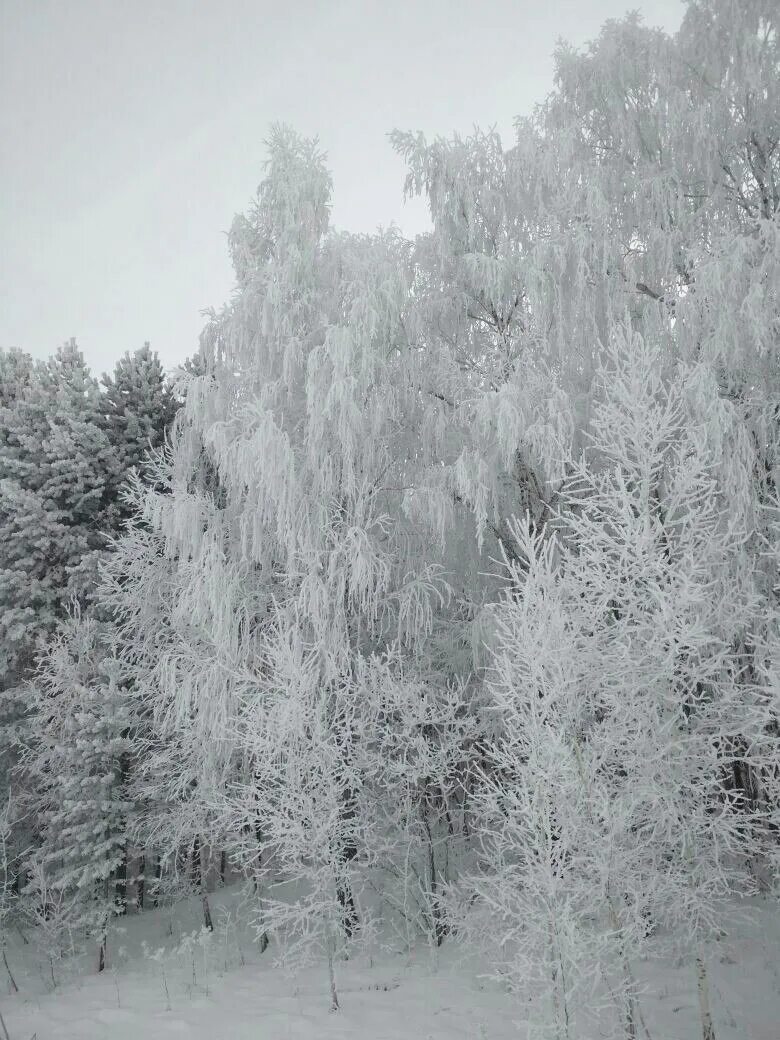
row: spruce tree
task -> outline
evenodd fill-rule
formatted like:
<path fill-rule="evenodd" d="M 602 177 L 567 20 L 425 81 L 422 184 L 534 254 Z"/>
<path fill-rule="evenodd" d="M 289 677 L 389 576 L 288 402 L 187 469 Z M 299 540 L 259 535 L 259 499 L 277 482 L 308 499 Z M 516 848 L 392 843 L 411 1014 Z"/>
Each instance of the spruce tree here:
<path fill-rule="evenodd" d="M 17 391 L 0 409 L 0 544 L 3 550 L 0 568 L 0 668 L 2 689 L 12 689 L 32 671 L 37 649 L 54 628 L 71 598 L 88 599 L 96 576 L 96 554 L 106 546 L 105 528 L 110 486 L 119 472 L 119 462 L 106 433 L 100 391 L 73 339 L 43 365 L 17 367 L 26 374 Z"/>
<path fill-rule="evenodd" d="M 68 342 L 48 362 L 36 364 L 18 351 L 3 356 L 3 371 L 13 378 L 4 379 L 0 415 L 0 717 L 3 764 L 2 795 L 11 801 L 10 814 L 15 823 L 12 836 L 15 872 L 23 849 L 36 842 L 37 822 L 25 809 L 27 796 L 21 776 L 13 781 L 18 743 L 26 741 L 31 696 L 24 683 L 34 672 L 37 655 L 64 615 L 71 599 L 86 603 L 94 589 L 97 560 L 107 541 L 104 531 L 109 487 L 117 472 L 117 460 L 106 434 L 100 392 L 73 340 Z"/>
<path fill-rule="evenodd" d="M 30 862 L 32 876 L 45 879 L 45 890 L 59 893 L 63 910 L 62 923 L 73 937 L 86 936 L 98 942 L 98 971 L 105 967 L 106 939 L 110 918 L 124 909 L 112 880 L 125 859 L 127 803 L 124 797 L 124 759 L 130 750 L 128 698 L 112 641 L 112 630 L 77 610 L 60 625 L 41 658 L 32 689 L 34 708 L 31 745 L 27 757 L 27 770 L 36 790 L 35 805 L 42 839 Z"/>
<path fill-rule="evenodd" d="M 161 448 L 178 406 L 172 386 L 167 379 L 158 356 L 147 343 L 132 354 L 128 352 L 116 363 L 113 376 L 104 374 L 101 380 L 104 386 L 103 403 L 106 414 L 107 432 L 118 458 L 119 466 L 112 492 L 116 500 L 112 517 L 113 524 L 126 519 L 130 509 L 122 500 L 122 487 L 131 469 L 141 468 L 148 451 Z"/>
<path fill-rule="evenodd" d="M 15 602 L 15 575 L 18 566 L 16 534 L 25 517 L 33 527 L 30 513 L 13 516 L 13 503 L 22 500 L 16 479 L 24 450 L 25 424 L 23 420 L 21 401 L 34 375 L 36 364 L 30 356 L 19 350 L 0 351 L 0 600 L 5 608 L 0 621 L 0 777 L 0 804 L 3 808 L 3 892 L 8 899 L 18 891 L 18 881 L 21 861 L 29 836 L 21 821 L 21 808 L 13 790 L 14 772 L 18 762 L 17 745 L 20 734 L 20 722 L 24 713 L 17 679 L 19 663 L 17 653 L 25 630 L 24 617 L 17 613 Z"/>

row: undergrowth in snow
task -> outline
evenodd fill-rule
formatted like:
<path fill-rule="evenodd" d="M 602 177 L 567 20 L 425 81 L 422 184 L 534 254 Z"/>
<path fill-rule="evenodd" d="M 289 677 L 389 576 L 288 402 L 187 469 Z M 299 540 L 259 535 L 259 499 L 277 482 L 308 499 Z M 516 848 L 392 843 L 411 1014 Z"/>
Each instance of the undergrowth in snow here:
<path fill-rule="evenodd" d="M 52 987 L 49 965 L 36 956 L 33 937 L 9 936 L 9 960 L 21 992 L 11 995 L 8 979 L 4 977 L 1 1011 L 11 1040 L 244 1040 L 470 1040 L 506 1040 L 529 1037 L 533 994 L 508 994 L 486 967 L 449 942 L 436 951 L 422 943 L 409 949 L 377 941 L 375 951 L 336 964 L 341 1010 L 329 1012 L 327 974 L 321 964 L 290 973 L 276 963 L 274 945 L 259 956 L 237 888 L 214 894 L 215 932 L 201 930 L 197 899 L 182 902 L 173 907 L 129 916 L 110 938 L 108 970 L 96 977 L 89 962 L 76 960 L 55 966 L 56 989 Z M 726 1040 L 775 1040 L 780 1019 L 780 976 L 775 959 L 780 937 L 780 914 L 758 900 L 738 914 L 732 934 L 722 939 L 712 969 L 713 1012 L 719 1039 Z M 699 1040 L 700 1028 L 694 978 L 687 967 L 656 961 L 640 975 L 642 1015 L 651 1040 Z"/>

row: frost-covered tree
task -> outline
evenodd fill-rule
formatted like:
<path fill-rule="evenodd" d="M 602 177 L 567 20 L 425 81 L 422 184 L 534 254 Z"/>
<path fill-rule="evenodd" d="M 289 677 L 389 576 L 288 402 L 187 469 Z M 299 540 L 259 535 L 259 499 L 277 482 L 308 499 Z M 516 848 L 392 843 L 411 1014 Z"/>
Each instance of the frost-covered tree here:
<path fill-rule="evenodd" d="M 53 553 L 54 525 L 41 491 L 46 475 L 43 443 L 48 431 L 49 400 L 42 366 L 29 369 L 26 380 L 12 396 L 5 388 L 0 439 L 0 479 L 2 483 L 2 497 L 0 501 L 0 528 L 3 549 L 0 591 L 2 638 L 2 672 L 4 689 L 13 688 L 31 665 L 37 630 L 53 625 L 52 597 L 46 585 L 47 563 Z"/>
<path fill-rule="evenodd" d="M 562 45 L 556 53 L 556 88 L 531 117 L 517 119 L 515 144 L 506 150 L 495 133 L 428 142 L 420 135 L 395 133 L 393 142 L 408 164 L 407 191 L 428 197 L 434 230 L 417 241 L 415 252 L 415 312 L 426 341 L 430 423 L 450 430 L 449 452 L 429 476 L 429 483 L 472 508 L 481 531 L 497 536 L 511 553 L 504 520 L 529 508 L 538 522 L 554 503 L 563 458 L 585 424 L 600 343 L 608 342 L 613 322 L 625 320 L 684 358 L 707 357 L 716 366 L 725 393 L 740 395 L 766 466 L 774 466 L 778 377 L 776 365 L 777 185 L 780 174 L 777 12 L 774 0 L 705 0 L 691 4 L 676 36 L 644 27 L 637 16 L 607 23 L 599 37 L 581 51 Z"/>
<path fill-rule="evenodd" d="M 113 879 L 124 859 L 127 836 L 126 819 L 129 808 L 124 789 L 124 761 L 131 748 L 128 732 L 131 718 L 120 667 L 110 635 L 93 618 L 76 613 L 61 625 L 42 656 L 33 685 L 34 711 L 25 768 L 34 780 L 41 840 L 33 855 L 32 877 L 45 878 L 45 889 L 59 894 L 66 910 L 61 916 L 63 926 L 76 936 L 84 934 L 98 943 L 98 972 L 105 967 L 107 935 L 112 916 L 122 911 Z"/>
<path fill-rule="evenodd" d="M 128 787 L 134 807 L 127 825 L 133 845 L 143 853 L 142 884 L 145 890 L 147 873 L 156 886 L 164 869 L 180 893 L 189 891 L 186 877 L 176 878 L 174 873 L 183 856 L 190 857 L 195 843 L 203 844 L 205 834 L 211 834 L 208 809 L 193 799 L 197 787 L 199 754 L 182 737 L 196 737 L 187 729 L 168 722 L 167 705 L 155 697 L 157 670 L 165 665 L 177 644 L 177 621 L 187 616 L 176 574 L 175 563 L 165 556 L 164 540 L 144 522 L 133 516 L 103 564 L 99 598 L 101 610 L 111 618 L 125 668 L 133 741 Z M 151 455 L 145 472 L 155 490 L 165 490 L 158 478 L 164 468 L 164 455 Z M 125 497 L 132 507 L 147 493 L 138 474 L 131 476 Z"/>
<path fill-rule="evenodd" d="M 238 284 L 233 302 L 211 321 L 203 336 L 201 372 L 190 378 L 173 445 L 165 488 L 149 488 L 139 514 L 162 544 L 175 573 L 176 604 L 171 616 L 170 640 L 146 673 L 163 747 L 186 746 L 192 750 L 169 775 L 178 779 L 203 817 L 237 765 L 249 779 L 257 775 L 248 723 L 266 683 L 283 690 L 286 680 L 274 679 L 275 657 L 266 653 L 269 632 L 308 648 L 307 659 L 316 663 L 318 697 L 354 688 L 359 658 L 393 644 L 412 651 L 431 630 L 449 592 L 427 550 L 428 539 L 403 509 L 404 494 L 422 448 L 414 428 L 420 401 L 418 352 L 410 347 L 401 317 L 405 291 L 403 245 L 393 233 L 368 239 L 327 233 L 329 179 L 316 146 L 280 129 L 271 137 L 268 173 L 251 214 L 237 219 L 230 237 Z M 118 609 L 133 612 L 140 603 L 138 586 L 131 582 L 122 589 Z M 344 929 L 349 929 L 349 887 L 342 877 L 331 896 L 344 907 Z M 343 793 L 342 829 L 352 827 L 350 784 L 335 783 Z M 340 852 L 346 874 L 356 853 L 347 840 Z M 245 825 L 255 834 L 250 798 L 244 802 Z"/>
<path fill-rule="evenodd" d="M 16 656 L 17 646 L 12 636 L 14 629 L 10 626 L 0 644 L 0 796 L 3 806 L 3 857 L 4 869 L 3 892 L 10 897 L 11 892 L 17 890 L 21 855 L 25 842 L 24 831 L 19 825 L 19 807 L 11 792 L 13 770 L 17 760 L 17 743 L 19 735 L 19 723 L 24 711 L 24 702 L 17 683 L 19 672 Z M 24 429 L 16 410 L 31 380 L 35 364 L 30 356 L 19 350 L 0 351 L 0 461 L 0 476 L 8 481 L 16 473 L 23 456 L 22 438 Z M 0 506 L 1 541 L 3 564 L 0 570 L 0 593 L 7 609 L 11 606 L 11 575 L 7 568 L 10 563 L 11 542 L 15 526 L 9 513 Z"/>
<path fill-rule="evenodd" d="M 249 856 L 260 854 L 254 847 L 255 828 L 273 855 L 274 870 L 281 879 L 293 886 L 292 892 L 277 898 L 273 888 L 266 888 L 259 905 L 258 924 L 263 936 L 267 929 L 279 936 L 285 961 L 299 964 L 319 954 L 328 964 L 331 1010 L 339 1009 L 334 957 L 361 927 L 352 871 L 354 858 L 363 845 L 362 819 L 356 808 L 362 781 L 355 749 L 362 737 L 366 713 L 347 675 L 342 685 L 321 683 L 318 647 L 301 645 L 298 627 L 283 624 L 270 637 L 267 651 L 268 679 L 252 698 L 255 725 L 248 725 L 248 749 L 252 765 L 239 802 L 237 824 L 248 818 L 253 824 L 247 836 Z"/>
<path fill-rule="evenodd" d="M 36 821 L 23 807 L 19 797 L 20 783 L 11 780 L 16 755 L 11 745 L 22 737 L 30 700 L 23 683 L 33 672 L 37 652 L 64 616 L 71 597 L 85 603 L 95 586 L 97 557 L 106 544 L 105 525 L 109 486 L 117 471 L 117 460 L 104 429 L 100 392 L 72 340 L 47 362 L 32 364 L 21 356 L 10 356 L 17 379 L 4 382 L 0 419 L 0 695 L 2 699 L 3 737 L 4 798 L 13 786 L 14 842 L 20 851 L 35 839 Z"/>
<path fill-rule="evenodd" d="M 483 732 L 478 710 L 471 705 L 477 694 L 476 685 L 453 682 L 446 686 L 430 682 L 398 654 L 380 658 L 375 656 L 360 666 L 359 703 L 370 706 L 370 716 L 362 724 L 369 734 L 356 748 L 361 783 L 358 810 L 362 825 L 362 844 L 368 868 L 366 883 L 380 895 L 385 927 L 392 923 L 410 944 L 422 932 L 434 946 L 440 946 L 447 934 L 444 894 L 446 887 L 458 875 L 468 849 L 471 826 L 468 781 L 474 762 L 476 745 Z"/>
<path fill-rule="evenodd" d="M 743 642 L 756 616 L 760 594 L 747 545 L 754 520 L 750 501 L 738 497 L 755 461 L 743 415 L 721 397 L 707 365 L 664 364 L 664 353 L 635 335 L 617 338 L 598 374 L 586 455 L 572 463 L 555 534 L 547 540 L 527 523 L 514 529 L 524 562 L 511 561 L 512 588 L 497 612 L 497 651 L 490 685 L 501 713 L 501 726 L 478 802 L 484 812 L 487 872 L 474 885 L 508 931 L 507 959 L 524 982 L 540 968 L 547 971 L 559 1035 L 566 1035 L 599 972 L 619 976 L 607 988 L 624 993 L 624 1024 L 629 1035 L 638 1035 L 632 959 L 642 947 L 649 920 L 697 965 L 704 1037 L 710 1037 L 706 968 L 707 942 L 723 927 L 725 900 L 753 889 L 751 840 L 746 816 L 758 824 L 767 811 L 747 804 L 731 783 L 732 740 L 737 735 L 756 752 L 743 755 L 749 769 L 764 765 L 760 742 L 770 718 L 761 690 L 746 684 L 741 674 Z M 549 958 L 534 961 L 534 948 L 549 950 Z"/>
<path fill-rule="evenodd" d="M 18 348 L 13 348 L 9 350 L 0 349 L 0 405 L 7 406 L 19 397 L 25 387 L 28 383 L 35 364 L 31 356 Z"/>
<path fill-rule="evenodd" d="M 117 472 L 118 462 L 106 432 L 99 390 L 73 340 L 46 363 L 32 369 L 20 393 L 2 409 L 0 451 L 0 542 L 3 552 L 0 574 L 0 632 L 3 650 L 3 687 L 12 688 L 31 671 L 39 642 L 51 632 L 73 596 L 84 600 L 95 585 L 97 551 L 106 546 L 105 524 L 109 487 Z"/>
<path fill-rule="evenodd" d="M 103 391 L 102 401 L 107 414 L 107 432 L 119 459 L 118 480 L 123 484 L 131 470 L 141 467 L 148 453 L 163 446 L 165 434 L 172 422 L 178 406 L 172 387 L 156 354 L 146 342 L 143 347 L 132 353 L 127 353 L 116 363 L 113 376 L 106 374 L 102 377 Z M 117 505 L 118 519 L 126 519 L 128 510 L 120 501 Z"/>
<path fill-rule="evenodd" d="M 686 955 L 699 960 L 706 1020 L 706 938 L 719 923 L 719 899 L 750 887 L 774 852 L 777 566 L 772 554 L 780 394 L 777 366 L 777 25 L 771 0 L 692 2 L 676 36 L 645 28 L 636 16 L 612 23 L 585 50 L 558 49 L 555 89 L 504 149 L 495 133 L 432 142 L 404 133 L 393 138 L 409 165 L 407 189 L 429 198 L 434 229 L 410 245 L 393 231 L 370 236 L 340 235 L 329 226 L 330 178 L 317 144 L 276 127 L 258 197 L 228 236 L 237 283 L 229 304 L 209 318 L 198 357 L 181 375 L 185 400 L 166 449 L 133 494 L 134 517 L 118 544 L 104 600 L 116 614 L 146 744 L 138 787 L 142 831 L 170 860 L 183 848 L 222 847 L 255 880 L 260 904 L 334 947 L 334 921 L 345 939 L 357 936 L 357 885 L 384 876 L 386 895 L 442 940 L 441 887 L 457 875 L 461 853 L 485 847 L 479 893 L 508 924 L 507 963 L 545 979 L 560 1032 L 581 996 L 601 985 L 629 1035 L 638 1028 L 633 962 L 651 928 L 686 939 Z M 275 871 L 311 886 L 284 914 L 263 889 Z"/>

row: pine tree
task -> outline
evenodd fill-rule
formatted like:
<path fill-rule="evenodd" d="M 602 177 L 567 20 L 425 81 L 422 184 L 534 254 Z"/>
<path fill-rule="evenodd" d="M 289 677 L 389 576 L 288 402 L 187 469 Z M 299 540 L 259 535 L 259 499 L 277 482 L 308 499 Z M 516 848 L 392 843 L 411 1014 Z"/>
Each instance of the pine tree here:
<path fill-rule="evenodd" d="M 30 838 L 29 829 L 22 821 L 23 815 L 14 782 L 14 772 L 18 762 L 18 743 L 20 736 L 20 725 L 25 709 L 24 696 L 18 684 L 20 670 L 16 655 L 23 631 L 22 619 L 17 615 L 14 623 L 6 614 L 6 625 L 0 645 L 0 799 L 3 805 L 3 878 L 2 887 L 5 909 L 18 890 L 23 856 Z M 24 420 L 15 412 L 34 375 L 36 364 L 30 356 L 18 350 L 0 351 L 0 478 L 3 482 L 0 488 L 0 558 L 4 561 L 0 568 L 0 596 L 7 610 L 12 610 L 14 592 L 12 532 L 18 527 L 19 520 L 12 518 L 8 500 L 2 505 L 3 497 L 15 491 L 19 465 L 24 453 Z"/>
<path fill-rule="evenodd" d="M 178 405 L 172 386 L 168 381 L 158 357 L 147 342 L 133 354 L 127 353 L 117 362 L 113 376 L 103 375 L 102 380 L 104 391 L 102 399 L 107 415 L 107 432 L 118 458 L 118 472 L 112 495 L 116 498 L 114 523 L 127 518 L 130 509 L 121 500 L 121 489 L 131 469 L 141 468 L 149 451 L 157 450 L 163 445 L 166 432 L 173 421 Z"/>
<path fill-rule="evenodd" d="M 21 354 L 4 358 L 4 370 L 9 361 L 17 378 L 3 383 L 3 401 L 0 411 L 0 690 L 2 699 L 4 763 L 9 773 L 4 777 L 3 796 L 8 797 L 16 755 L 11 745 L 24 740 L 29 721 L 29 696 L 23 682 L 34 672 L 37 654 L 65 614 L 71 598 L 86 602 L 95 587 L 97 559 L 106 544 L 105 521 L 108 488 L 117 471 L 117 460 L 105 433 L 99 390 L 72 340 L 46 363 L 33 364 Z M 17 822 L 12 839 L 18 854 L 36 840 L 37 820 L 21 807 L 30 795 L 20 777 L 14 784 L 12 815 Z"/>
<path fill-rule="evenodd" d="M 33 782 L 41 839 L 31 861 L 31 876 L 45 879 L 45 889 L 58 893 L 64 908 L 60 923 L 76 936 L 84 935 L 98 943 L 98 971 L 104 970 L 108 929 L 112 916 L 122 911 L 112 879 L 125 856 L 128 803 L 125 799 L 123 761 L 132 748 L 128 733 L 130 717 L 121 669 L 108 633 L 93 619 L 77 611 L 61 625 L 42 656 L 32 689 L 34 709 L 25 769 Z"/>
<path fill-rule="evenodd" d="M 0 349 L 0 406 L 6 407 L 18 398 L 28 383 L 35 364 L 31 356 L 16 348 L 8 350 Z"/>
<path fill-rule="evenodd" d="M 33 367 L 20 393 L 2 409 L 0 451 L 0 543 L 4 549 L 0 574 L 0 633 L 3 650 L 3 688 L 12 688 L 31 671 L 40 641 L 52 632 L 71 598 L 87 599 L 96 581 L 96 555 L 106 545 L 105 522 L 109 488 L 118 471 L 118 461 L 105 432 L 100 393 L 73 341 L 69 342 L 47 364 Z"/>

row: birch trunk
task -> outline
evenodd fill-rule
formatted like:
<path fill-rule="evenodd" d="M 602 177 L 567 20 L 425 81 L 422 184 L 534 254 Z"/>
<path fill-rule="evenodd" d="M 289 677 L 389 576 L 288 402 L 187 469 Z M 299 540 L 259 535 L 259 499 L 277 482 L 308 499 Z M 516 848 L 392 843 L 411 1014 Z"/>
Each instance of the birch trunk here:
<path fill-rule="evenodd" d="M 697 986 L 702 1032 L 702 1040 L 717 1040 L 711 1015 L 709 987 L 707 971 L 703 957 L 700 953 L 696 958 L 697 980 Z"/>

